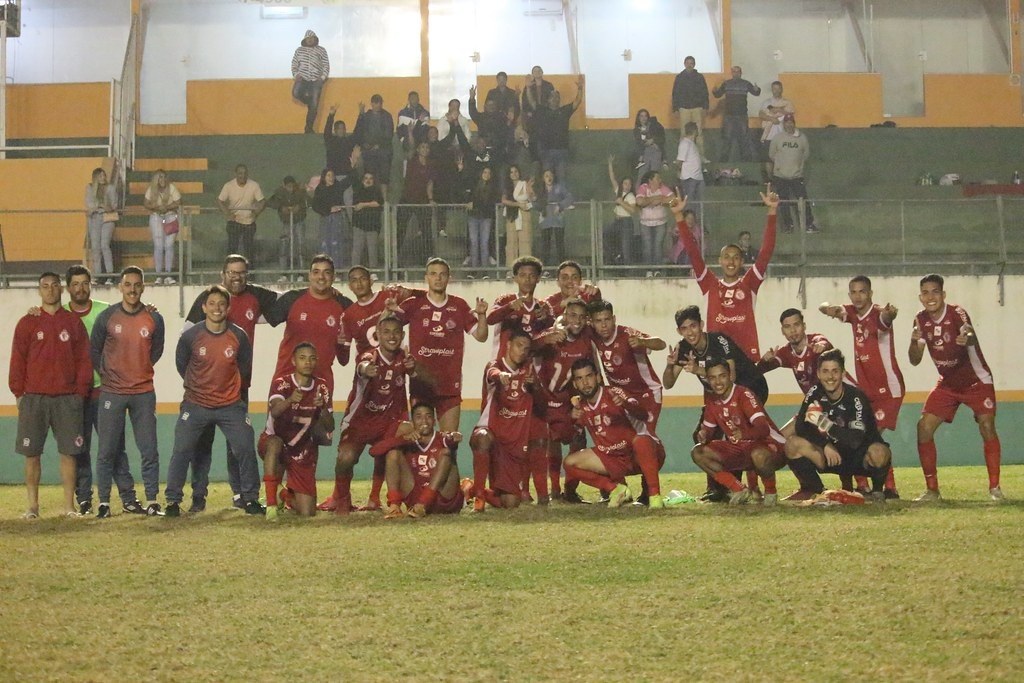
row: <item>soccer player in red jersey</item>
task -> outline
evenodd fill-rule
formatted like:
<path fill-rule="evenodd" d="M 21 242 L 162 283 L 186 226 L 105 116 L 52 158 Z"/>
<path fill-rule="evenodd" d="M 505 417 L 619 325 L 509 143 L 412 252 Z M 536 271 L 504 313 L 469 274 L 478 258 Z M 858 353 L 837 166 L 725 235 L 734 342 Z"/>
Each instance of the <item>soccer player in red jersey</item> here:
<path fill-rule="evenodd" d="M 911 364 L 916 366 L 921 362 L 925 345 L 940 375 L 940 380 L 929 394 L 917 426 L 917 437 L 919 457 L 925 477 L 926 491 L 915 500 L 920 503 L 941 499 L 937 477 L 937 454 L 933 435 L 943 422 L 951 423 L 959 405 L 967 405 L 973 412 L 982 438 L 984 458 L 988 474 L 990 499 L 998 501 L 1005 499 L 1000 487 L 1001 444 L 995 426 L 996 402 L 993 377 L 983 355 L 970 317 L 961 306 L 946 303 L 943 278 L 935 273 L 921 278 L 919 299 L 925 308 L 916 315 L 908 353 Z"/>
<path fill-rule="evenodd" d="M 571 260 L 567 260 L 559 264 L 557 272 L 557 282 L 559 290 L 545 299 L 554 316 L 559 316 L 563 314 L 567 302 L 576 299 L 582 300 L 585 304 L 602 298 L 600 289 L 592 284 L 583 284 L 582 269 L 578 262 Z"/>
<path fill-rule="evenodd" d="M 641 473 L 646 484 L 650 509 L 664 509 L 664 501 L 660 493 L 659 471 L 665 460 L 664 446 L 649 426 L 650 422 L 648 412 L 639 401 L 620 388 L 602 386 L 600 375 L 592 358 L 580 358 L 571 367 L 573 385 L 580 396 L 574 398 L 573 418 L 587 429 L 594 443 L 593 447 L 577 451 L 567 456 L 564 462 L 567 478 L 573 478 L 596 488 L 608 495 L 609 507 L 619 507 L 633 497 L 624 477 Z"/>
<path fill-rule="evenodd" d="M 47 271 L 39 277 L 38 290 L 41 300 L 39 315 L 25 314 L 15 326 L 9 369 L 9 389 L 17 400 L 18 416 L 16 451 L 25 457 L 24 466 L 28 503 L 24 518 L 33 519 L 39 516 L 38 492 L 41 473 L 41 457 L 47 434 L 51 429 L 57 441 L 63 490 L 64 515 L 75 517 L 81 516 L 75 507 L 76 457 L 84 447 L 83 426 L 83 403 L 89 395 L 93 380 L 89 338 L 81 320 L 61 306 L 62 289 L 60 275 Z"/>
<path fill-rule="evenodd" d="M 300 516 L 313 516 L 316 511 L 316 471 L 318 456 L 318 443 L 334 430 L 331 398 L 325 380 L 315 375 L 318 361 L 316 349 L 311 343 L 304 342 L 297 345 L 292 354 L 293 373 L 275 378 L 271 384 L 266 427 L 259 437 L 258 450 L 264 462 L 264 481 L 267 501 L 266 518 L 272 521 L 277 518 L 279 507 L 278 494 L 283 474 L 287 474 L 287 488 L 281 492 Z"/>
<path fill-rule="evenodd" d="M 517 285 L 517 292 L 501 295 L 493 303 L 487 314 L 487 324 L 493 326 L 493 344 L 492 359 L 498 359 L 504 356 L 508 340 L 513 330 L 521 330 L 532 336 L 551 326 L 554 320 L 554 316 L 549 305 L 543 300 L 535 298 L 535 290 L 543 269 L 542 261 L 532 256 L 524 256 L 517 259 L 512 265 L 513 278 Z"/>
<path fill-rule="evenodd" d="M 547 466 L 552 495 L 560 496 L 560 476 L 562 460 L 562 444 L 569 446 L 569 452 L 585 447 L 584 436 L 571 418 L 572 406 L 569 399 L 576 393 L 571 381 L 571 368 L 577 359 L 593 357 L 593 350 L 585 303 L 580 297 L 564 302 L 563 311 L 553 327 L 547 329 L 534 339 L 534 363 L 538 380 L 534 406 L 534 431 L 547 428 Z M 582 502 L 575 490 L 574 482 L 568 481 L 563 499 L 569 502 Z M 531 451 L 531 469 L 534 469 L 533 456 Z"/>
<path fill-rule="evenodd" d="M 738 245 L 729 244 L 722 248 L 719 255 L 722 277 L 717 277 L 708 269 L 696 240 L 683 218 L 687 198 L 675 199 L 669 204 L 676 219 L 678 233 L 692 265 L 695 278 L 701 290 L 707 298 L 707 330 L 727 334 L 754 363 L 761 357 L 754 311 L 757 294 L 766 277 L 767 269 L 776 244 L 776 217 L 779 199 L 769 184 L 760 196 L 767 209 L 766 225 L 757 259 L 750 269 L 743 271 L 744 258 L 742 249 Z"/>
<path fill-rule="evenodd" d="M 522 483 L 528 472 L 528 443 L 530 438 L 533 403 L 532 393 L 536 379 L 530 357 L 532 339 L 526 332 L 517 329 L 510 332 L 505 353 L 500 359 L 488 361 L 484 375 L 484 395 L 480 418 L 473 432 L 470 443 L 473 454 L 474 486 L 474 512 L 483 512 L 486 502 L 495 507 L 516 508 L 521 502 Z M 491 488 L 486 487 L 489 478 Z"/>
<path fill-rule="evenodd" d="M 875 413 L 875 417 L 880 431 L 896 429 L 898 416 L 905 394 L 904 380 L 897 361 L 892 324 L 898 313 L 898 308 L 888 303 L 883 307 L 873 303 L 873 292 L 870 278 L 860 274 L 849 281 L 850 304 L 834 305 L 824 302 L 819 307 L 819 311 L 826 315 L 851 324 L 854 336 L 855 372 L 858 387 L 867 395 Z M 895 499 L 899 497 L 891 471 L 885 485 L 886 496 Z M 866 489 L 866 480 L 858 478 L 858 487 L 863 493 Z"/>
<path fill-rule="evenodd" d="M 459 473 L 452 454 L 462 439 L 461 432 L 436 432 L 434 409 L 427 404 L 416 404 L 411 411 L 412 422 L 402 422 L 395 431 L 395 436 L 374 445 L 369 452 L 376 458 L 386 457 L 388 486 L 386 519 L 394 519 L 403 516 L 401 505 L 405 504 L 407 517 L 421 518 L 429 514 L 458 514 L 465 503 L 459 485 Z"/>
<path fill-rule="evenodd" d="M 775 472 L 785 465 L 784 448 L 785 440 L 752 391 L 733 382 L 731 368 L 724 358 L 716 357 L 705 366 L 706 377 L 712 393 L 706 400 L 701 426 L 698 431 L 697 442 L 691 452 L 694 463 L 721 485 L 730 491 L 729 504 L 745 504 L 751 499 L 752 491 L 741 483 L 731 471 L 756 470 L 765 484 L 764 505 L 772 506 L 778 503 Z M 715 433 L 720 433 L 722 438 L 712 438 Z"/>
<path fill-rule="evenodd" d="M 333 494 L 337 515 L 347 514 L 352 510 L 350 486 L 354 467 L 365 447 L 376 443 L 392 435 L 396 424 L 408 419 L 408 402 L 405 377 L 415 375 L 415 361 L 400 349 L 404 337 L 402 322 L 393 315 L 387 315 L 378 322 L 376 332 L 379 342 L 378 347 L 362 354 L 356 368 L 356 377 L 348 399 L 348 405 L 341 423 L 341 433 L 335 470 L 335 489 Z M 372 495 L 364 510 L 380 510 L 379 487 L 376 500 Z"/>

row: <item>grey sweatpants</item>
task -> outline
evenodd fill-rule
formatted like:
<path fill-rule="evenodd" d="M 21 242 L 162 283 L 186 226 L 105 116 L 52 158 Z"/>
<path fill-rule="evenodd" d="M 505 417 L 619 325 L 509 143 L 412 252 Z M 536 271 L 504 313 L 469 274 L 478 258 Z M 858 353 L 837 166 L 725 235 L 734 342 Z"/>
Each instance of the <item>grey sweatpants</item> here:
<path fill-rule="evenodd" d="M 99 447 L 96 466 L 96 474 L 98 498 L 101 503 L 109 503 L 112 475 L 115 461 L 124 448 L 125 417 L 127 413 L 130 418 L 137 448 L 140 452 L 142 476 L 147 501 L 155 501 L 159 492 L 159 458 L 157 442 L 155 406 L 155 392 L 128 395 L 114 394 L 102 390 L 99 397 L 97 428 L 99 439 Z"/>

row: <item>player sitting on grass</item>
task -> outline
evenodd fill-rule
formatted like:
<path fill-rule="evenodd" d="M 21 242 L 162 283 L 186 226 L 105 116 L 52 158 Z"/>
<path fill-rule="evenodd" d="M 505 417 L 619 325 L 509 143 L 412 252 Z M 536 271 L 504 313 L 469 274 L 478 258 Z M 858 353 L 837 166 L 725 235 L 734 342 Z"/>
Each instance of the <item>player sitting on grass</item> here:
<path fill-rule="evenodd" d="M 712 393 L 705 395 L 705 406 L 701 425 L 697 433 L 697 443 L 691 453 L 694 463 L 721 485 L 730 491 L 729 504 L 747 503 L 753 494 L 730 472 L 756 470 L 765 485 L 764 505 L 771 506 L 777 503 L 775 472 L 785 465 L 784 448 L 785 440 L 752 391 L 733 382 L 731 367 L 724 358 L 716 358 L 707 363 L 704 369 Z M 712 438 L 719 431 L 723 436 L 719 438 Z"/>
<path fill-rule="evenodd" d="M 276 520 L 278 512 L 278 491 L 283 473 L 287 473 L 287 489 L 282 491 L 282 502 L 288 501 L 298 514 L 312 517 L 316 511 L 316 470 L 319 444 L 330 442 L 334 425 L 330 393 L 324 379 L 314 376 L 318 361 L 316 349 L 310 342 L 300 342 L 292 353 L 293 372 L 275 379 L 271 384 L 266 427 L 259 439 L 258 450 L 264 461 L 264 477 L 267 504 L 266 515 L 268 520 Z"/>
<path fill-rule="evenodd" d="M 385 473 L 388 505 L 384 519 L 393 519 L 403 516 L 401 505 L 405 504 L 408 517 L 421 518 L 429 514 L 457 514 L 464 505 L 464 498 L 459 486 L 459 474 L 453 453 L 463 438 L 459 432 L 436 432 L 434 408 L 426 404 L 416 404 L 412 411 L 412 422 L 402 422 L 395 431 L 394 437 L 375 444 L 369 451 L 374 458 L 386 457 Z"/>
<path fill-rule="evenodd" d="M 592 358 L 586 357 L 573 362 L 572 379 L 579 396 L 573 398 L 573 419 L 587 428 L 595 446 L 572 453 L 563 462 L 567 479 L 575 479 L 598 489 L 609 496 L 609 507 L 618 507 L 632 499 L 631 491 L 625 481 L 625 476 L 642 474 L 646 482 L 650 509 L 661 509 L 665 506 L 660 491 L 659 471 L 665 460 L 665 450 L 663 444 L 649 428 L 650 416 L 641 403 L 618 387 L 603 387 L 597 368 Z"/>
<path fill-rule="evenodd" d="M 886 502 L 883 489 L 891 461 L 891 452 L 887 443 L 881 438 L 870 402 L 861 390 L 844 382 L 845 360 L 840 350 L 833 349 L 823 352 L 818 360 L 817 383 L 806 395 L 796 418 L 796 434 L 787 439 L 785 448 L 791 469 L 801 483 L 801 492 L 821 493 L 823 488 L 818 472 L 827 472 L 841 475 L 858 475 L 870 477 L 872 489 L 867 498 L 875 502 Z"/>

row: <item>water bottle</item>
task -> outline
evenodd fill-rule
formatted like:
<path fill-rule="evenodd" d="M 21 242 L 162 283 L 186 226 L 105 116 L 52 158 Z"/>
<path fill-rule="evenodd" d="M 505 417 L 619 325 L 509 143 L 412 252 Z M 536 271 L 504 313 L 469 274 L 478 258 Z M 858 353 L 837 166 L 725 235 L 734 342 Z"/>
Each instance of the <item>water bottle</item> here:
<path fill-rule="evenodd" d="M 1012 185 L 1022 185 L 1022 179 L 1021 174 L 1019 170 L 1014 170 L 1012 177 Z"/>

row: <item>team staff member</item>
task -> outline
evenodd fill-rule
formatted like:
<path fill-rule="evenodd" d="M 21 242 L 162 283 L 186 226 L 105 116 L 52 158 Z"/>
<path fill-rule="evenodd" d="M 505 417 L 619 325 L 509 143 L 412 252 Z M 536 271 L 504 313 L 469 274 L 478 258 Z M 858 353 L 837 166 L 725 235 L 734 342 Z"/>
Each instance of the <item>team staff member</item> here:
<path fill-rule="evenodd" d="M 76 316 L 61 307 L 62 290 L 60 276 L 52 272 L 45 272 L 39 277 L 38 290 L 41 300 L 39 315 L 25 314 L 15 326 L 9 369 L 9 389 L 16 399 L 18 411 L 16 451 L 25 457 L 25 476 L 27 492 L 27 508 L 23 518 L 33 519 L 39 516 L 38 492 L 41 473 L 41 456 L 48 431 L 53 430 L 60 456 L 60 472 L 63 489 L 63 513 L 76 518 L 81 515 L 75 508 L 76 457 L 83 447 L 83 402 L 89 394 L 92 382 L 92 367 L 89 358 L 89 342 L 84 325 Z"/>
<path fill-rule="evenodd" d="M 97 430 L 99 435 L 99 449 L 96 468 L 97 490 L 99 502 L 97 517 L 110 517 L 109 502 L 113 466 L 124 443 L 125 415 L 130 415 L 136 445 L 140 451 L 147 506 L 143 509 L 132 493 L 133 502 L 124 506 L 124 512 L 154 516 L 162 514 L 157 498 L 159 491 L 159 459 L 155 416 L 156 402 L 153 382 L 154 366 L 163 355 L 165 331 L 163 318 L 159 313 L 146 307 L 141 300 L 145 288 L 143 271 L 135 266 L 128 266 L 122 271 L 119 286 L 123 301 L 107 308 L 96 318 L 91 335 L 91 355 L 93 367 L 101 377 Z"/>

